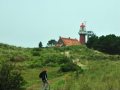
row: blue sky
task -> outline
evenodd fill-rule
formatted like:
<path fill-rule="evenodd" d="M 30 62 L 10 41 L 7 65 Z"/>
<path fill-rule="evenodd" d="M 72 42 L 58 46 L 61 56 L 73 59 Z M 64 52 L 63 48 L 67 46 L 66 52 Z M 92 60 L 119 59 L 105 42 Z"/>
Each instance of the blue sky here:
<path fill-rule="evenodd" d="M 87 27 L 87 30 L 91 30 L 99 36 L 104 35 L 111 34 L 115 34 L 120 37 L 120 0 L 0 0 L 0 42 L 18 46 L 27 47 L 37 47 L 39 42 L 42 41 L 43 45 L 46 46 L 48 40 L 53 39 L 54 39 L 58 40 L 59 36 L 75 38 L 79 39 L 78 30 L 79 32 L 79 26 L 82 22 L 86 22 Z"/>

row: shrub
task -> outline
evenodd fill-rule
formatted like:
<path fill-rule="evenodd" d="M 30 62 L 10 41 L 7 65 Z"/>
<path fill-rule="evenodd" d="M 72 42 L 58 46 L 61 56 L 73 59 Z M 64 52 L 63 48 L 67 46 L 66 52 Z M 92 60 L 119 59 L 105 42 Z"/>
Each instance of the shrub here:
<path fill-rule="evenodd" d="M 61 65 L 60 70 L 60 71 L 65 72 L 73 71 L 77 71 L 82 70 L 80 69 L 82 68 L 77 65 L 71 62 L 72 63 L 66 63 L 68 64 Z"/>
<path fill-rule="evenodd" d="M 40 55 L 39 51 L 33 51 L 32 54 L 34 56 L 40 56 Z"/>
<path fill-rule="evenodd" d="M 42 67 L 42 65 L 40 61 L 39 60 L 35 60 L 30 62 L 29 61 L 28 68 L 38 68 Z"/>
<path fill-rule="evenodd" d="M 33 51 L 42 51 L 42 49 L 40 48 L 33 48 Z"/>
<path fill-rule="evenodd" d="M 62 57 L 58 59 L 58 63 L 61 64 L 71 63 L 73 61 L 71 59 L 66 56 L 62 55 L 64 56 L 60 56 Z"/>
<path fill-rule="evenodd" d="M 51 65 L 55 64 L 55 67 L 58 63 L 58 65 L 68 63 L 73 61 L 71 60 L 67 57 L 63 55 L 59 54 L 48 54 L 46 58 L 45 59 L 42 64 L 45 65 Z"/>
<path fill-rule="evenodd" d="M 27 58 L 24 56 L 14 56 L 10 58 L 10 61 L 19 62 L 23 61 Z"/>
<path fill-rule="evenodd" d="M 40 48 L 33 48 L 33 50 L 31 52 L 33 56 L 40 56 L 40 52 L 43 50 Z"/>
<path fill-rule="evenodd" d="M 20 71 L 15 69 L 16 68 L 12 66 L 14 65 L 6 63 L 2 63 L 1 65 L 0 72 L 0 90 L 20 90 L 22 85 L 23 85 L 25 81 L 24 81 L 22 76 L 21 75 Z"/>

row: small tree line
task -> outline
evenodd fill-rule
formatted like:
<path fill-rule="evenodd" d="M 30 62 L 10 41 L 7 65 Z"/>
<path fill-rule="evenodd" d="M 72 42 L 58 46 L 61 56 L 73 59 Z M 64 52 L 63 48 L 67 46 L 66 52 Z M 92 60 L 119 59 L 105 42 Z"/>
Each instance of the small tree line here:
<path fill-rule="evenodd" d="M 48 47 L 52 47 L 56 45 L 57 43 L 58 42 L 54 39 L 52 39 L 48 41 L 47 46 Z M 43 47 L 43 45 L 41 41 L 40 40 L 38 47 L 41 48 Z"/>
<path fill-rule="evenodd" d="M 117 36 L 113 34 L 109 34 L 111 35 L 101 36 L 100 37 L 93 35 L 95 36 L 90 37 L 88 41 L 87 40 L 87 44 L 86 44 L 88 48 L 92 48 L 96 50 L 97 50 L 110 54 L 120 54 L 120 36 Z"/>

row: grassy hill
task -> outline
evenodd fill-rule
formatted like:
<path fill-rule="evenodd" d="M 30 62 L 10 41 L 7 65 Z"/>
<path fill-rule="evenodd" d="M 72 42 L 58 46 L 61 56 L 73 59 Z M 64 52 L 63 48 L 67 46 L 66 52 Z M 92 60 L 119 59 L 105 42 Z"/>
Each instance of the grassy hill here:
<path fill-rule="evenodd" d="M 120 90 L 120 55 L 111 55 L 105 54 L 101 52 L 90 49 L 89 49 L 85 46 L 75 46 L 56 48 L 55 47 L 49 48 L 24 48 L 12 46 L 4 44 L 0 44 L 0 62 L 5 61 L 14 63 L 21 71 L 22 75 L 24 78 L 26 82 L 27 83 L 23 86 L 25 89 L 26 90 L 40 90 L 41 84 L 42 86 L 41 81 L 38 76 L 40 72 L 43 67 L 46 67 L 48 71 L 48 77 L 51 88 L 51 90 Z M 60 67 L 64 64 L 67 64 L 67 60 L 75 61 L 74 62 L 74 63 L 81 67 L 83 71 L 84 72 L 79 73 L 75 71 L 69 72 L 61 72 L 59 71 Z"/>

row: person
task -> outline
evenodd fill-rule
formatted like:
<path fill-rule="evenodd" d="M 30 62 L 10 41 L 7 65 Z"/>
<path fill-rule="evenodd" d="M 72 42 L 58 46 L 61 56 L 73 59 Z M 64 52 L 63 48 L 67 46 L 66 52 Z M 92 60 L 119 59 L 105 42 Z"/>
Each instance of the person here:
<path fill-rule="evenodd" d="M 48 90 L 45 88 L 48 88 L 48 83 L 47 74 L 47 70 L 45 69 L 43 69 L 42 72 L 40 72 L 39 76 L 41 79 L 43 83 L 43 87 L 42 85 L 43 90 Z"/>

